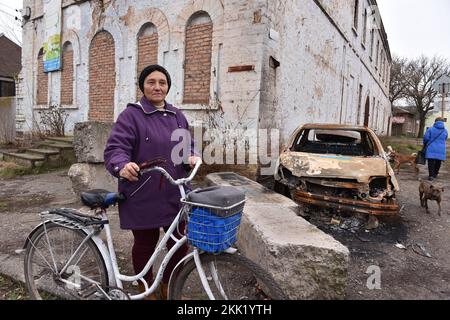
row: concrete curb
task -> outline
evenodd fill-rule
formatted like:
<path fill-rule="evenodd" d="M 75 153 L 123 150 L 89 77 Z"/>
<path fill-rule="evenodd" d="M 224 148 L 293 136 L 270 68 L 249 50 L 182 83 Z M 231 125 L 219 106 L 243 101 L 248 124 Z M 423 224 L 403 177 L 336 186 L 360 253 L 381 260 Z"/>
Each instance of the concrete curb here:
<path fill-rule="evenodd" d="M 215 173 L 207 176 L 206 180 L 211 185 L 224 185 L 233 186 L 245 192 L 247 200 L 239 231 L 238 247 L 243 254 L 263 267 L 273 276 L 290 299 L 344 299 L 350 258 L 349 249 L 296 214 L 298 206 L 295 202 L 274 192 L 251 180 L 233 173 Z"/>

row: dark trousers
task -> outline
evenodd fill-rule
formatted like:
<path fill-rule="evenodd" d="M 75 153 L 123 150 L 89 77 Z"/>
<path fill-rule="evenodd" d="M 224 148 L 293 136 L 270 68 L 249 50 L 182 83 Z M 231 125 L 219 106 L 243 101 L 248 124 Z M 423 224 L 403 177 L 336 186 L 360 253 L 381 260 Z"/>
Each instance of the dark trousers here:
<path fill-rule="evenodd" d="M 152 254 L 154 253 L 160 236 L 160 228 L 155 229 L 145 230 L 133 230 L 134 242 L 132 250 L 132 257 L 134 270 L 136 274 L 140 273 L 144 268 Z M 166 284 L 169 282 L 171 273 L 180 260 L 187 254 L 188 248 L 187 242 L 177 250 L 170 260 L 163 274 L 163 278 L 162 282 Z M 144 278 L 150 286 L 153 281 L 152 267 L 144 277 Z M 170 238 L 166 246 L 168 251 L 175 245 L 175 241 Z M 179 231 L 184 234 L 185 227 L 186 223 L 183 220 L 179 225 Z M 176 238 L 180 239 L 182 236 L 175 229 L 174 234 Z M 169 227 L 164 227 L 166 233 Z"/>
<path fill-rule="evenodd" d="M 427 159 L 428 162 L 429 176 L 432 177 L 436 178 L 439 173 L 439 172 L 441 165 L 442 160 L 431 159 Z"/>

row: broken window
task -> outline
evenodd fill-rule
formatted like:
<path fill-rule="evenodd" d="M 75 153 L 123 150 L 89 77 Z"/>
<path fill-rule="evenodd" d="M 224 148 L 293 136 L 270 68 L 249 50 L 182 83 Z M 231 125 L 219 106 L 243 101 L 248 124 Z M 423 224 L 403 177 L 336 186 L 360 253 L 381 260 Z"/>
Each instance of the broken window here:
<path fill-rule="evenodd" d="M 338 130 L 308 129 L 300 132 L 292 149 L 292 151 L 299 152 L 321 154 L 332 154 L 346 156 L 354 156 L 367 157 L 374 156 L 377 152 L 375 145 L 371 138 L 367 132 L 353 130 Z"/>

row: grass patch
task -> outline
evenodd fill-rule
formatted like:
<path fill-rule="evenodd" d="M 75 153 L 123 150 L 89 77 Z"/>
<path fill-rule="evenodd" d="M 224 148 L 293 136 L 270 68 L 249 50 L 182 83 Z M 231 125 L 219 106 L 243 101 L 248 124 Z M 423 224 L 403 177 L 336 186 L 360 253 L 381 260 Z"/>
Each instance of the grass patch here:
<path fill-rule="evenodd" d="M 64 169 L 69 169 L 72 164 L 66 164 L 56 167 L 50 167 L 45 165 L 38 167 L 33 168 L 19 167 L 21 166 L 14 167 L 10 167 L 0 168 L 0 178 L 5 179 L 11 179 L 20 176 L 33 175 L 37 175 L 47 173 Z"/>
<path fill-rule="evenodd" d="M 0 275 L 0 300 L 27 300 L 29 299 L 27 290 L 26 289 L 23 284 L 3 275 Z"/>

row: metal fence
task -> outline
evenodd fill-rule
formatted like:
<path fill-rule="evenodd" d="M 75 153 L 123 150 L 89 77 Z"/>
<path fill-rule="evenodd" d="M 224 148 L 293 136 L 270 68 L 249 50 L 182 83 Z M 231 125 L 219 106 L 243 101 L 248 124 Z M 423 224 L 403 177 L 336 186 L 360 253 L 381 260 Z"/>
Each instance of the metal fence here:
<path fill-rule="evenodd" d="M 15 136 L 16 132 L 15 124 L 16 106 L 15 97 L 0 97 L 0 143 L 2 144 L 12 142 L 15 140 Z"/>

